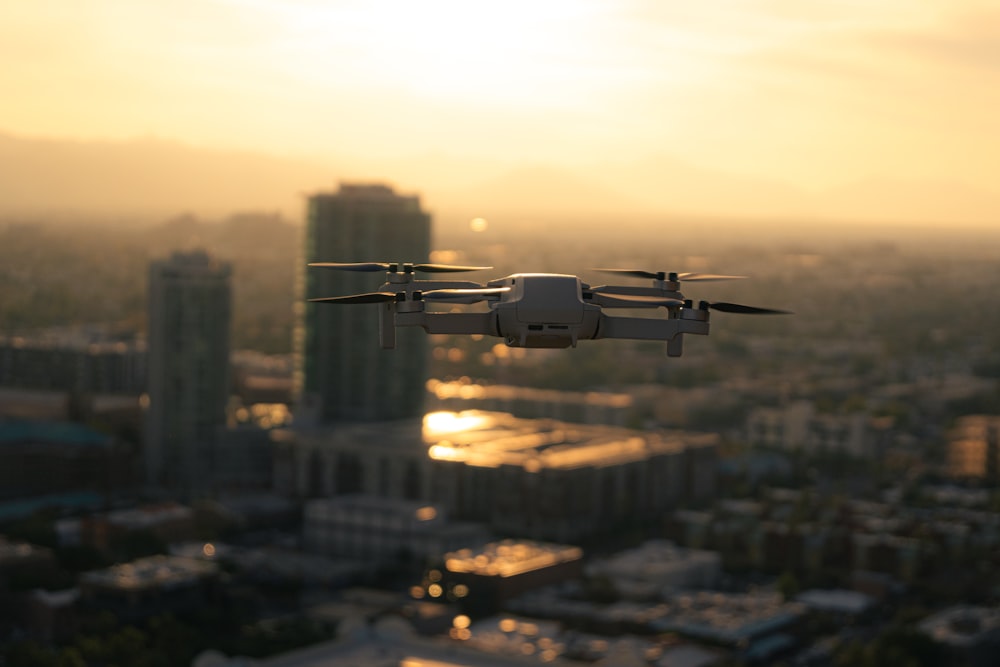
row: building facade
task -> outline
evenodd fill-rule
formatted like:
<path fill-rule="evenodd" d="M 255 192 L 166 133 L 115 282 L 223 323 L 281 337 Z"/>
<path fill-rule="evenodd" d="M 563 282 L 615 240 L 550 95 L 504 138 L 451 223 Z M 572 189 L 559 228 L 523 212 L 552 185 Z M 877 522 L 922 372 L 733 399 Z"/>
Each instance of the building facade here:
<path fill-rule="evenodd" d="M 11 419 L 0 420 L 0 501 L 60 495 L 95 494 L 104 499 L 111 499 L 116 493 L 134 489 L 134 467 L 137 462 L 129 446 L 113 437 L 72 422 L 42 421 Z"/>
<path fill-rule="evenodd" d="M 298 400 L 297 416 L 319 424 L 391 420 L 420 416 L 423 406 L 427 348 L 426 334 L 416 329 L 398 330 L 396 349 L 386 351 L 379 346 L 378 310 L 373 306 L 337 306 L 303 303 L 295 338 L 297 358 L 296 381 Z M 337 192 L 320 192 L 309 197 L 304 264 L 315 262 L 427 262 L 430 250 L 431 217 L 421 209 L 418 196 L 400 196 L 387 186 L 342 184 Z M 375 291 L 384 281 L 384 273 L 336 271 L 303 267 L 302 299 Z"/>
<path fill-rule="evenodd" d="M 993 484 L 1000 482 L 1000 415 L 968 415 L 959 418 L 949 437 L 947 456 L 947 471 L 950 477 L 964 479 L 981 479 Z"/>
<path fill-rule="evenodd" d="M 429 562 L 441 559 L 446 552 L 481 545 L 489 540 L 489 533 L 480 525 L 464 522 L 450 522 L 442 508 L 422 502 L 365 495 L 349 495 L 333 498 L 312 500 L 305 504 L 303 516 L 303 539 L 306 550 L 313 553 L 386 565 Z"/>
<path fill-rule="evenodd" d="M 184 497 L 203 496 L 211 493 L 216 469 L 218 442 L 225 424 L 229 385 L 229 358 L 231 307 L 230 266 L 212 259 L 206 252 L 197 251 L 189 253 L 176 253 L 167 260 L 154 262 L 151 266 L 149 284 L 149 377 L 144 456 L 146 482 L 154 488 Z"/>
<path fill-rule="evenodd" d="M 797 401 L 780 408 L 757 408 L 748 415 L 746 430 L 748 440 L 753 444 L 792 451 L 800 451 L 812 453 L 830 453 L 837 452 L 853 456 L 869 458 L 875 456 L 870 418 L 865 413 L 835 414 L 821 414 L 812 402 Z"/>

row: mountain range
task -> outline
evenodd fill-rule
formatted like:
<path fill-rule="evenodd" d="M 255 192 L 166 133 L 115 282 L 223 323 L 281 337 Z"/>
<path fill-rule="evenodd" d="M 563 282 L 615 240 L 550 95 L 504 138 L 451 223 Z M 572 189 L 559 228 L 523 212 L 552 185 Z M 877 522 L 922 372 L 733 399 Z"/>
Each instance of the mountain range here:
<path fill-rule="evenodd" d="M 863 179 L 821 192 L 809 192 L 786 183 L 697 166 L 666 155 L 652 155 L 636 161 L 572 166 L 541 164 L 516 165 L 441 154 L 385 160 L 366 160 L 341 156 L 325 160 L 199 147 L 153 137 L 111 142 L 25 138 L 0 133 L 0 217 L 14 217 L 153 221 L 185 211 L 219 217 L 237 211 L 274 211 L 298 221 L 302 216 L 304 194 L 335 187 L 337 180 L 375 180 L 393 183 L 402 192 L 420 192 L 425 205 L 446 225 L 467 221 L 471 217 L 504 218 L 528 222 L 557 218 L 574 219 L 644 219 L 710 216 L 751 220 L 818 220 L 858 222 L 942 222 L 975 225 L 1000 222 L 1000 194 L 959 183 Z"/>

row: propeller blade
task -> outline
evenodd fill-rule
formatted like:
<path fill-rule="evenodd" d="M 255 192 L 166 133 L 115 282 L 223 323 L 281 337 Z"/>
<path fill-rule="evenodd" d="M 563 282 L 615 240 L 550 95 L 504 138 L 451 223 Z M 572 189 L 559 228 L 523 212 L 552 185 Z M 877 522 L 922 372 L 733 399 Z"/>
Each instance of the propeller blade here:
<path fill-rule="evenodd" d="M 712 274 L 690 273 L 680 273 L 677 277 L 678 280 L 688 282 L 700 282 L 746 279 L 746 276 Z"/>
<path fill-rule="evenodd" d="M 604 272 L 658 280 L 665 280 L 695 282 L 719 281 L 726 280 L 742 279 L 746 276 L 693 273 L 684 273 L 656 272 L 634 269 L 621 269 L 599 268 L 593 270 Z"/>
<path fill-rule="evenodd" d="M 495 288 L 455 288 L 431 290 L 423 293 L 423 298 L 428 301 L 439 301 L 457 303 L 465 303 L 469 304 L 476 303 L 486 300 L 492 297 L 498 297 L 502 294 L 510 291 L 511 287 L 497 287 Z"/>
<path fill-rule="evenodd" d="M 592 301 L 603 307 L 622 307 L 661 306 L 683 306 L 685 301 L 681 300 L 653 295 L 638 295 L 595 293 L 590 297 Z"/>
<path fill-rule="evenodd" d="M 595 271 L 633 276 L 634 277 L 654 279 L 664 279 L 667 275 L 663 272 L 657 273 L 643 270 L 631 269 L 601 268 L 596 268 Z"/>
<path fill-rule="evenodd" d="M 387 263 L 375 262 L 351 263 L 325 262 L 317 262 L 308 264 L 309 267 L 329 268 L 339 270 L 366 272 L 386 271 L 390 270 L 393 265 Z"/>
<path fill-rule="evenodd" d="M 345 263 L 335 262 L 315 262 L 307 265 L 311 267 L 327 268 L 347 271 L 368 272 L 386 271 L 395 273 L 404 269 L 408 265 L 397 263 L 375 262 Z M 473 271 L 491 269 L 492 267 L 467 266 L 436 264 L 414 264 L 409 266 L 412 270 L 427 273 L 443 273 Z"/>
<path fill-rule="evenodd" d="M 352 295 L 308 299 L 309 302 L 320 303 L 349 304 L 357 304 L 380 303 L 395 301 L 398 294 L 390 292 L 374 292 Z"/>
<path fill-rule="evenodd" d="M 462 272 L 485 270 L 491 269 L 494 267 L 484 266 L 466 266 L 456 265 L 434 264 L 417 264 L 413 265 L 413 270 L 428 273 L 439 273 Z"/>
<path fill-rule="evenodd" d="M 748 314 L 793 314 L 789 311 L 763 308 L 724 302 L 716 302 L 707 304 L 711 309 L 729 313 Z"/>

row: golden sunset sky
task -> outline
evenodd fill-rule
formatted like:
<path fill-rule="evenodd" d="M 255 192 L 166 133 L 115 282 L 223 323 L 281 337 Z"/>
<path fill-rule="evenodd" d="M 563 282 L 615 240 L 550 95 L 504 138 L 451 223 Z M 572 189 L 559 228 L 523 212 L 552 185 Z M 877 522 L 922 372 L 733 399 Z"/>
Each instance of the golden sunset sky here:
<path fill-rule="evenodd" d="M 503 2 L 348 0 L 10 0 L 0 10 L 0 132 L 20 137 L 101 140 L 151 136 L 216 148 L 236 148 L 288 156 L 389 161 L 436 155 L 514 166 L 544 164 L 597 174 L 600 168 L 664 155 L 707 169 L 777 181 L 812 192 L 868 179 L 950 183 L 1000 196 L 1000 6 L 993 0 L 722 0 L 702 3 L 667 0 L 507 0 Z"/>

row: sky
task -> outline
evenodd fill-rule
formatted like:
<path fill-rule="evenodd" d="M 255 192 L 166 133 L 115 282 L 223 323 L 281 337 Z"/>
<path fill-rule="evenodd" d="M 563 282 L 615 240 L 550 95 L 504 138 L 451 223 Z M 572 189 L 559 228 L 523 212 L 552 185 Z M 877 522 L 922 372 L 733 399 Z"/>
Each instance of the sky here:
<path fill-rule="evenodd" d="M 705 3 L 670 0 L 507 0 L 503 2 L 354 0 L 11 0 L 0 8 L 0 131 L 20 136 L 103 140 L 155 136 L 207 147 L 247 149 L 287 156 L 381 160 L 443 155 L 515 165 L 545 164 L 592 168 L 664 155 L 705 167 L 783 182 L 805 189 L 826 189 L 866 179 L 951 182 L 1000 194 L 1000 6 L 993 0 L 721 0 Z"/>

